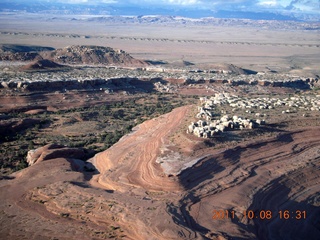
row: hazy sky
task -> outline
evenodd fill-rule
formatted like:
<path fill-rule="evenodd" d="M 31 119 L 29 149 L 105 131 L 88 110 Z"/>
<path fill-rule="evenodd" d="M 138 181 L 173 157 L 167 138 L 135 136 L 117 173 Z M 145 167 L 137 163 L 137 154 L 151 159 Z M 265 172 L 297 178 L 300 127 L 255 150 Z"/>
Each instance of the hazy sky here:
<path fill-rule="evenodd" d="M 169 5 L 177 7 L 194 7 L 201 8 L 210 9 L 214 10 L 223 7 L 233 9 L 249 8 L 274 9 L 285 10 L 310 11 L 318 11 L 320 15 L 319 5 L 320 7 L 320 0 L 125 0 L 63 0 L 57 0 L 65 3 L 100 3 L 127 4 L 146 5 L 167 6 Z M 44 1 L 49 1 L 47 0 L 41 0 Z"/>
<path fill-rule="evenodd" d="M 214 10 L 253 10 L 257 11 L 261 10 L 280 11 L 286 11 L 311 13 L 320 13 L 320 0 L 10 0 L 13 2 L 57 2 L 73 4 L 98 4 L 100 3 L 118 5 L 125 5 L 148 6 L 170 7 L 181 8 L 194 8 Z"/>

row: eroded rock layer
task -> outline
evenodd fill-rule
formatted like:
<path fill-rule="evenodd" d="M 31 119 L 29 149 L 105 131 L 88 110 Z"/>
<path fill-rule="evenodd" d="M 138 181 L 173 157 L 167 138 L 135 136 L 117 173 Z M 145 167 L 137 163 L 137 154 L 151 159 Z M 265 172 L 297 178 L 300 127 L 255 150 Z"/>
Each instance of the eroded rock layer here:
<path fill-rule="evenodd" d="M 191 153 L 172 146 L 180 137 L 180 147 L 199 140 L 194 138 L 188 138 L 186 134 L 177 135 L 181 129 L 185 129 L 187 115 L 191 108 L 187 106 L 176 109 L 169 113 L 145 122 L 137 127 L 134 132 L 124 137 L 116 144 L 104 152 L 98 154 L 85 164 L 74 155 L 71 157 L 61 156 L 59 148 L 43 148 L 41 154 L 47 157 L 28 168 L 7 177 L 0 182 L 0 193 L 2 197 L 0 221 L 1 225 L 0 237 L 8 239 L 105 239 L 110 238 L 121 239 L 304 239 L 317 239 L 320 233 L 319 220 L 320 213 L 319 186 L 320 168 L 320 131 L 318 119 L 309 120 L 309 124 L 284 131 L 275 136 L 257 140 L 246 141 L 238 145 L 219 149 L 211 148 L 197 148 Z M 170 174 L 170 163 L 164 164 L 157 160 L 164 146 L 180 155 L 175 167 L 175 174 Z M 87 171 L 86 164 L 89 166 L 96 171 Z M 291 119 L 292 123 L 299 120 Z"/>

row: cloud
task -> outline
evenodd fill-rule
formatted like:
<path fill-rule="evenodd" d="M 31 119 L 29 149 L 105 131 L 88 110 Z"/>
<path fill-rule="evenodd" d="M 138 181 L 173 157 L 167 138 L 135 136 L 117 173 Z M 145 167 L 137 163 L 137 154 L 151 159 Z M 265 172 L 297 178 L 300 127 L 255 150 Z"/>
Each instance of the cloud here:
<path fill-rule="evenodd" d="M 127 0 L 129 1 L 122 0 L 118 0 L 118 2 L 124 5 L 127 3 L 138 5 L 165 5 L 163 6 L 170 5 L 174 5 L 179 6 L 179 5 L 183 6 L 194 5 L 199 5 L 203 4 L 203 1 L 199 0 Z"/>
<path fill-rule="evenodd" d="M 268 6 L 266 7 L 271 6 L 276 6 L 277 5 L 277 1 L 275 0 L 269 0 L 265 1 L 262 1 L 258 3 L 259 5 L 264 6 Z"/>
<path fill-rule="evenodd" d="M 123 5 L 127 4 L 142 5 L 148 6 L 175 7 L 192 7 L 204 9 L 229 8 L 240 8 L 240 6 L 251 6 L 255 4 L 258 0 L 127 0 L 129 1 L 122 0 L 118 0 L 118 3 Z"/>
<path fill-rule="evenodd" d="M 58 1 L 54 1 L 57 2 L 71 4 L 90 4 L 107 3 L 116 3 L 119 1 L 115 0 L 56 0 Z"/>
<path fill-rule="evenodd" d="M 261 9 L 259 10 L 268 9 L 275 9 L 279 10 L 288 9 L 295 10 L 293 9 L 308 10 L 319 10 L 319 0 L 39 0 L 37 1 L 50 2 L 58 2 L 72 4 L 97 4 L 101 3 L 108 4 L 118 4 L 124 6 L 128 5 L 143 6 L 176 7 L 194 7 L 204 9 L 213 9 L 211 10 L 220 9 L 235 9 L 233 10 L 241 9 L 254 10 Z M 23 0 L 20 0 L 21 3 Z"/>
<path fill-rule="evenodd" d="M 319 0 L 260 0 L 257 4 L 262 10 L 273 9 L 281 12 L 282 11 L 298 12 L 302 13 L 315 12 L 320 11 L 320 7 Z"/>
<path fill-rule="evenodd" d="M 189 5 L 200 4 L 201 2 L 202 1 L 194 0 L 169 0 L 167 1 L 171 4 L 178 5 Z"/>

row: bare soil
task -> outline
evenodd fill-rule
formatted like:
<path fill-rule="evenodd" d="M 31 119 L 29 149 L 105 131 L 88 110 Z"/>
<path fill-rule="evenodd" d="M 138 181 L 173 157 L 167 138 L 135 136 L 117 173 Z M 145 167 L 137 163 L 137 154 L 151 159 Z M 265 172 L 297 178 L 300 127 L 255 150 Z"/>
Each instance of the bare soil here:
<path fill-rule="evenodd" d="M 52 16 L 35 16 L 5 15 L 0 18 L 2 23 L 0 29 L 0 40 L 2 44 L 24 44 L 62 48 L 72 45 L 92 45 L 110 47 L 124 50 L 135 58 L 146 60 L 176 62 L 186 61 L 192 63 L 205 65 L 220 64 L 233 64 L 237 66 L 258 71 L 264 71 L 270 69 L 277 71 L 297 71 L 302 74 L 318 72 L 319 48 L 319 33 L 315 31 L 292 30 L 272 30 L 260 27 L 208 26 L 161 25 L 153 24 L 122 24 L 118 22 L 111 23 L 86 21 L 71 21 L 67 18 Z"/>

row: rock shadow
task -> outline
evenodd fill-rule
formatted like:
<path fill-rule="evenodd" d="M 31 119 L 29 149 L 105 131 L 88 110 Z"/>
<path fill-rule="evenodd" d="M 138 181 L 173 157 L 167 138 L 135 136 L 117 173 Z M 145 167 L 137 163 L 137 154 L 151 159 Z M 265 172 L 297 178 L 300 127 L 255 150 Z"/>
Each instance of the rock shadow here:
<path fill-rule="evenodd" d="M 221 172 L 226 168 L 222 166 L 216 161 L 216 158 L 210 156 L 204 158 L 194 165 L 182 171 L 181 172 L 178 176 L 180 183 L 184 188 L 184 189 L 189 190 L 199 185 L 203 182 L 212 178 L 214 174 Z"/>
<path fill-rule="evenodd" d="M 134 79 L 129 82 L 130 86 L 134 87 L 129 91 L 134 93 L 145 92 L 153 92 L 155 91 L 155 87 L 153 83 L 151 81 L 147 81 L 138 79 Z"/>
<path fill-rule="evenodd" d="M 290 239 L 297 240 L 304 239 L 315 240 L 319 239 L 320 233 L 320 208 L 316 206 L 319 202 L 319 195 L 315 194 L 309 196 L 306 200 L 299 202 L 291 199 L 292 189 L 290 188 L 284 183 L 286 176 L 277 179 L 268 184 L 263 190 L 261 190 L 254 195 L 252 204 L 249 207 L 247 211 L 252 211 L 252 217 L 253 225 L 244 224 L 238 219 L 234 219 L 233 222 L 243 229 L 247 231 L 248 229 L 256 235 L 258 239 Z M 267 211 L 272 215 L 266 215 Z M 249 220 L 247 215 L 245 220 Z"/>
<path fill-rule="evenodd" d="M 144 61 L 152 65 L 164 65 L 168 64 L 168 63 L 162 60 L 146 60 Z"/>
<path fill-rule="evenodd" d="M 196 235 L 197 232 L 202 234 L 200 235 L 205 235 L 211 231 L 198 223 L 196 221 L 191 215 L 189 211 L 188 211 L 190 203 L 194 204 L 202 200 L 198 197 L 193 194 L 195 193 L 189 192 L 184 198 L 179 201 L 179 205 L 177 207 L 173 204 L 169 204 L 167 205 L 167 209 L 168 213 L 172 216 L 174 223 L 185 228 L 187 228 L 192 231 L 193 231 L 195 235 Z M 196 238 L 196 236 L 195 236 L 191 239 Z"/>
<path fill-rule="evenodd" d="M 67 160 L 71 165 L 71 167 L 73 171 L 82 172 L 84 177 L 85 182 L 86 181 L 90 181 L 94 175 L 99 174 L 101 174 L 100 173 L 92 163 L 84 161 L 85 160 L 73 159 L 67 158 Z"/>
<path fill-rule="evenodd" d="M 203 158 L 191 167 L 185 169 L 180 172 L 178 176 L 180 183 L 186 190 L 190 190 L 198 186 L 207 180 L 212 179 L 214 175 L 223 171 L 226 169 L 226 166 L 234 165 L 240 162 L 240 157 L 244 151 L 247 151 L 247 147 L 242 147 L 238 146 L 234 148 L 228 149 L 217 154 L 208 156 Z M 257 148 L 260 146 L 256 146 Z"/>

